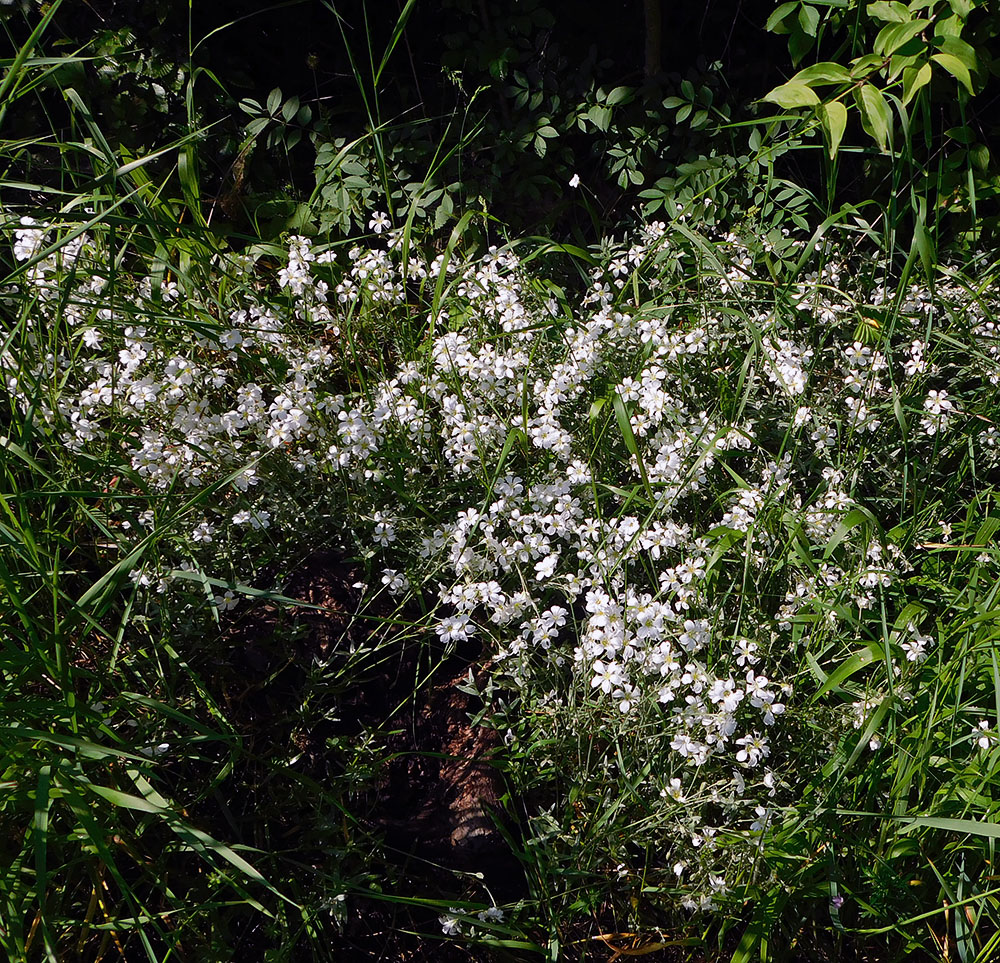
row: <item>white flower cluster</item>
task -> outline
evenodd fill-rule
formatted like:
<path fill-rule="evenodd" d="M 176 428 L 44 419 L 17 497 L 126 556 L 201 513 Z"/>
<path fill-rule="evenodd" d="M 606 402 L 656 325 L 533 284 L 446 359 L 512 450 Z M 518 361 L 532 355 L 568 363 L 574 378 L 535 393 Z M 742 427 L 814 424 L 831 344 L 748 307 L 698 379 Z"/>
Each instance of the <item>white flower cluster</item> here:
<path fill-rule="evenodd" d="M 339 491 L 350 512 L 322 523 L 368 539 L 366 548 L 385 557 L 379 585 L 394 596 L 437 588 L 433 629 L 446 647 L 482 638 L 500 670 L 526 691 L 563 673 L 579 696 L 613 706 L 611 717 L 654 720 L 677 765 L 662 776 L 663 804 L 678 807 L 709 771 L 729 784 L 737 816 L 758 835 L 770 821 L 757 796 L 776 792 L 770 769 L 793 688 L 784 656 L 813 632 L 830 631 L 847 604 L 855 613 L 873 609 L 910 566 L 899 546 L 879 534 L 865 498 L 885 498 L 894 445 L 936 443 L 963 411 L 942 384 L 935 320 L 924 291 L 907 292 L 898 337 L 875 346 L 844 336 L 838 325 L 864 292 L 830 295 L 850 272 L 835 262 L 789 287 L 784 301 L 754 284 L 755 254 L 734 236 L 715 242 L 732 266 L 711 275 L 662 223 L 649 226 L 624 245 L 609 245 L 577 304 L 556 304 L 511 252 L 492 249 L 477 261 L 402 257 L 398 234 L 376 214 L 377 246 L 340 256 L 293 236 L 272 296 L 261 294 L 250 263 L 229 266 L 241 298 L 223 309 L 168 280 L 136 285 L 139 309 L 122 325 L 100 272 L 76 263 L 93 245 L 82 235 L 32 266 L 23 279 L 40 304 L 0 360 L 9 395 L 25 410 L 37 403 L 39 384 L 59 386 L 43 415 L 54 443 L 75 454 L 108 447 L 142 496 L 217 485 L 217 495 L 172 538 L 177 550 L 211 568 L 232 536 L 279 535 L 284 520 L 277 492 L 289 476 L 329 493 Z M 344 335 L 366 313 L 412 324 L 412 285 L 434 302 L 419 349 L 382 372 L 353 370 L 358 346 Z M 25 219 L 13 233 L 15 257 L 35 258 L 53 238 L 50 228 Z M 899 662 L 916 672 L 932 641 L 912 627 L 899 640 Z M 62 349 L 50 351 L 43 332 L 56 323 L 69 333 Z M 774 554 L 790 537 L 798 547 L 788 566 L 775 567 Z M 984 359 L 995 358 L 993 330 L 978 324 Z M 941 286 L 935 295 L 961 305 L 965 292 Z M 223 611 L 239 601 L 231 589 L 214 596 Z M 140 584 L 166 588 L 166 578 L 136 573 Z M 134 519 L 139 529 L 157 525 L 150 509 Z M 985 440 L 982 454 L 996 462 L 996 441 Z M 881 481 L 866 493 L 867 470 Z M 421 497 L 434 510 L 412 511 Z"/>

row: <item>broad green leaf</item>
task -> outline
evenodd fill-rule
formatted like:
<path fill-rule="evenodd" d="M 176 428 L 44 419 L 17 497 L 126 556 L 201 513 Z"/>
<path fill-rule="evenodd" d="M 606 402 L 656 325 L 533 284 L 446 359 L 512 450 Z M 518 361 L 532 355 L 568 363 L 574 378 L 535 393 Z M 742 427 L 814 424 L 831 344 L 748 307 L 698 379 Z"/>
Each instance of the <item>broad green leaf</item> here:
<path fill-rule="evenodd" d="M 939 64 L 966 88 L 970 94 L 974 94 L 970 72 L 963 62 L 956 57 L 950 54 L 941 53 L 933 54 L 931 59 Z"/>
<path fill-rule="evenodd" d="M 833 62 L 820 62 L 800 71 L 792 77 L 789 83 L 803 84 L 809 86 L 843 83 L 851 81 L 851 73 L 843 66 Z"/>
<path fill-rule="evenodd" d="M 870 84 L 865 84 L 855 92 L 855 99 L 861 111 L 862 125 L 866 131 L 877 143 L 881 151 L 887 151 L 889 142 L 891 126 L 891 114 L 889 106 L 881 92 Z"/>
<path fill-rule="evenodd" d="M 934 30 L 935 35 L 940 38 L 948 37 L 953 38 L 960 38 L 964 25 L 962 18 L 955 16 L 945 18 L 935 21 Z"/>
<path fill-rule="evenodd" d="M 955 140 L 964 145 L 971 145 L 975 140 L 975 133 L 970 126 L 965 125 L 949 128 L 944 132 L 946 136 Z"/>
<path fill-rule="evenodd" d="M 631 98 L 633 91 L 632 87 L 624 86 L 620 86 L 613 89 L 607 96 L 606 103 L 609 106 L 613 106 Z"/>
<path fill-rule="evenodd" d="M 872 17 L 884 21 L 905 22 L 910 19 L 910 12 L 906 5 L 896 0 L 878 0 L 867 5 L 866 12 Z"/>
<path fill-rule="evenodd" d="M 919 55 L 906 54 L 901 52 L 897 52 L 891 56 L 886 79 L 889 83 L 893 83 L 898 80 L 905 69 L 915 69 L 920 61 Z M 925 52 L 921 45 L 917 44 L 918 51 L 921 53 Z"/>
<path fill-rule="evenodd" d="M 930 82 L 932 75 L 932 70 L 929 63 L 924 63 L 918 68 L 908 68 L 903 71 L 903 88 L 904 94 L 902 102 L 905 107 L 920 90 Z"/>
<path fill-rule="evenodd" d="M 793 66 L 797 66 L 811 49 L 815 43 L 815 39 L 803 31 L 799 30 L 792 33 L 788 42 L 788 47 Z"/>
<path fill-rule="evenodd" d="M 978 529 L 974 538 L 973 543 L 977 548 L 982 547 L 986 547 L 1000 528 L 1000 516 L 988 516 Z"/>
<path fill-rule="evenodd" d="M 780 5 L 768 18 L 766 22 L 766 31 L 782 34 L 786 34 L 789 32 L 787 27 L 782 27 L 782 21 L 792 13 L 799 5 L 797 0 L 791 0 Z"/>
<path fill-rule="evenodd" d="M 818 95 L 809 87 L 799 83 L 789 82 L 773 89 L 762 100 L 774 103 L 781 107 L 788 109 L 799 107 L 817 106 L 820 102 Z"/>
<path fill-rule="evenodd" d="M 974 48 L 964 41 L 957 37 L 944 36 L 937 45 L 938 52 L 950 55 L 957 58 L 971 71 L 978 70 L 978 60 Z"/>
<path fill-rule="evenodd" d="M 299 100 L 297 96 L 292 96 L 281 106 L 281 115 L 286 123 L 290 123 L 299 110 Z"/>
<path fill-rule="evenodd" d="M 607 130 L 611 120 L 611 111 L 608 107 L 601 105 L 593 105 L 588 111 L 586 116 L 597 128 L 603 131 Z"/>
<path fill-rule="evenodd" d="M 797 19 L 802 30 L 807 36 L 814 37 L 817 35 L 818 27 L 820 20 L 820 14 L 816 8 L 807 4 L 803 4 L 799 11 Z"/>
<path fill-rule="evenodd" d="M 930 20 L 920 19 L 905 23 L 891 24 L 882 29 L 876 38 L 873 47 L 874 52 L 883 57 L 893 53 L 919 34 L 930 25 Z"/>
<path fill-rule="evenodd" d="M 990 162 L 990 152 L 987 146 L 983 144 L 977 144 L 969 149 L 969 155 L 970 159 L 976 168 L 984 172 L 987 170 Z"/>
<path fill-rule="evenodd" d="M 822 105 L 819 109 L 820 118 L 828 140 L 828 147 L 830 158 L 835 159 L 846 128 L 847 118 L 847 109 L 844 104 L 838 101 L 833 101 Z"/>
<path fill-rule="evenodd" d="M 868 54 L 857 58 L 851 62 L 851 70 L 852 78 L 856 79 L 867 76 L 877 69 L 881 68 L 884 59 L 874 54 Z"/>

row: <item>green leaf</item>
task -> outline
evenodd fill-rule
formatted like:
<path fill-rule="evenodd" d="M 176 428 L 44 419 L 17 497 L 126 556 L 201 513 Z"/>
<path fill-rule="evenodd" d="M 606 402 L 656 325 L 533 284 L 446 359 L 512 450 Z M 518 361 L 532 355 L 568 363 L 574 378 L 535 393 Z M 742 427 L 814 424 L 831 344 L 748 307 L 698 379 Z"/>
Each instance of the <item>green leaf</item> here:
<path fill-rule="evenodd" d="M 607 96 L 606 103 L 610 107 L 630 99 L 634 90 L 627 86 L 620 86 L 613 89 Z"/>
<path fill-rule="evenodd" d="M 963 819 L 936 817 L 903 817 L 902 819 L 906 824 L 899 832 L 906 833 L 919 828 L 934 828 L 969 835 L 996 838 L 1000 838 L 1000 823 Z"/>
<path fill-rule="evenodd" d="M 920 90 L 930 82 L 932 75 L 932 71 L 929 63 L 924 63 L 918 68 L 906 68 L 903 72 L 903 89 L 904 93 L 902 102 L 905 107 Z"/>
<path fill-rule="evenodd" d="M 910 19 L 910 12 L 906 5 L 895 0 L 878 0 L 867 6 L 866 11 L 871 17 L 884 21 L 905 22 Z"/>
<path fill-rule="evenodd" d="M 245 129 L 247 136 L 252 139 L 258 135 L 261 131 L 267 127 L 270 122 L 269 118 L 263 117 L 261 118 L 257 118 L 248 123 Z"/>
<path fill-rule="evenodd" d="M 876 660 L 884 659 L 884 653 L 881 647 L 874 643 L 854 653 L 850 656 L 829 675 L 826 681 L 820 688 L 813 697 L 813 701 L 817 700 L 831 690 L 838 687 L 850 677 Z"/>
<path fill-rule="evenodd" d="M 829 153 L 831 160 L 835 158 L 846 128 L 847 118 L 847 109 L 844 104 L 838 101 L 834 101 L 822 105 L 819 109 L 820 118 L 827 137 Z"/>
<path fill-rule="evenodd" d="M 159 804 L 135 795 L 125 793 L 111 787 L 94 784 L 90 784 L 86 787 L 115 806 L 136 811 L 154 813 L 160 815 L 167 815 L 167 810 Z"/>
<path fill-rule="evenodd" d="M 852 78 L 856 79 L 867 76 L 875 70 L 882 66 L 883 59 L 874 54 L 866 54 L 851 61 L 851 70 Z"/>
<path fill-rule="evenodd" d="M 814 38 L 805 33 L 800 30 L 791 34 L 788 43 L 788 47 L 793 66 L 797 67 L 815 43 Z"/>
<path fill-rule="evenodd" d="M 938 63 L 967 89 L 970 94 L 974 94 L 970 72 L 964 63 L 956 57 L 950 54 L 942 53 L 933 54 L 931 59 Z"/>
<path fill-rule="evenodd" d="M 630 417 L 620 394 L 616 391 L 613 397 L 613 406 L 617 422 L 627 449 L 636 461 L 640 476 L 647 494 L 652 501 L 652 494 L 645 466 L 632 429 Z"/>
<path fill-rule="evenodd" d="M 797 0 L 792 0 L 792 2 L 786 2 L 781 4 L 768 18 L 766 22 L 766 31 L 780 34 L 786 34 L 789 32 L 788 28 L 783 26 L 784 19 L 790 15 L 799 5 Z"/>
<path fill-rule="evenodd" d="M 851 81 L 851 74 L 846 68 L 839 64 L 832 62 L 819 62 L 800 71 L 792 77 L 789 83 L 803 84 L 809 86 L 828 84 L 846 83 Z"/>
<path fill-rule="evenodd" d="M 762 100 L 774 103 L 786 109 L 815 106 L 820 103 L 819 97 L 811 88 L 800 83 L 789 82 L 775 88 L 766 95 Z"/>
<path fill-rule="evenodd" d="M 865 84 L 855 92 L 855 99 L 861 111 L 862 125 L 866 131 L 876 142 L 882 152 L 886 152 L 888 148 L 891 126 L 891 114 L 889 106 L 881 92 L 870 84 Z"/>
<path fill-rule="evenodd" d="M 937 44 L 938 52 L 951 55 L 958 59 L 971 71 L 978 70 L 979 64 L 974 48 L 958 37 L 946 36 L 939 39 Z"/>
<path fill-rule="evenodd" d="M 969 149 L 969 157 L 975 167 L 984 172 L 988 169 L 990 161 L 990 152 L 987 146 L 983 144 L 977 144 Z"/>
<path fill-rule="evenodd" d="M 603 131 L 607 130 L 610 123 L 612 114 L 610 109 L 602 105 L 593 105 L 587 112 L 586 116 L 597 128 Z"/>
<path fill-rule="evenodd" d="M 912 244 L 919 256 L 926 275 L 930 281 L 933 277 L 933 268 L 935 261 L 933 246 L 926 224 L 926 213 L 925 206 L 922 202 L 919 207 L 915 207 L 916 213 Z"/>
<path fill-rule="evenodd" d="M 873 45 L 874 52 L 883 57 L 890 55 L 922 32 L 932 22 L 925 19 L 920 19 L 905 23 L 891 24 L 883 28 L 877 36 Z"/>
<path fill-rule="evenodd" d="M 299 110 L 299 100 L 297 96 L 292 96 L 282 105 L 281 112 L 282 116 L 286 123 L 290 123 Z"/>
<path fill-rule="evenodd" d="M 871 516 L 864 510 L 860 508 L 852 508 L 845 516 L 827 542 L 824 551 L 823 559 L 829 559 L 837 548 L 854 528 L 860 525 L 867 525 L 872 521 Z"/>
<path fill-rule="evenodd" d="M 950 128 L 945 131 L 945 136 L 955 140 L 964 145 L 971 145 L 975 140 L 975 133 L 970 126 L 965 125 Z"/>
<path fill-rule="evenodd" d="M 820 19 L 820 15 L 816 8 L 809 5 L 803 4 L 799 11 L 797 19 L 800 26 L 803 32 L 810 37 L 816 37 Z"/>

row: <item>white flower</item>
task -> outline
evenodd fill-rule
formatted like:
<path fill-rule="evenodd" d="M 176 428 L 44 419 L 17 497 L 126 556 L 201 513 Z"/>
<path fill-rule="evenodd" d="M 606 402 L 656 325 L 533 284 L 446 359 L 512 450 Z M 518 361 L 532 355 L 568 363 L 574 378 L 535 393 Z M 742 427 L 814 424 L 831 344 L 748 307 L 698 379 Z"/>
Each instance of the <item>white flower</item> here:
<path fill-rule="evenodd" d="M 473 635 L 475 631 L 475 626 L 471 624 L 470 618 L 465 612 L 456 615 L 444 618 L 437 627 L 436 631 L 442 642 L 446 643 L 454 641 L 464 641 Z"/>
<path fill-rule="evenodd" d="M 390 221 L 387 215 L 382 212 L 374 212 L 368 224 L 369 229 L 373 230 L 377 235 L 390 227 Z"/>
<path fill-rule="evenodd" d="M 579 174 L 574 173 L 569 182 L 569 186 L 572 188 L 576 188 L 580 185 L 581 181 Z"/>
<path fill-rule="evenodd" d="M 679 803 L 686 803 L 686 797 L 683 791 L 680 778 L 671 778 L 669 782 L 669 786 L 661 789 L 660 794 L 661 798 L 670 798 Z"/>
<path fill-rule="evenodd" d="M 594 675 L 591 682 L 592 688 L 601 688 L 604 693 L 610 694 L 614 688 L 620 684 L 622 679 L 621 667 L 615 663 L 598 660 L 593 663 Z"/>
<path fill-rule="evenodd" d="M 438 920 L 441 925 L 443 934 L 447 936 L 456 936 L 462 934 L 461 926 L 464 916 L 461 909 L 454 907 L 449 907 L 447 913 L 439 916 Z"/>
<path fill-rule="evenodd" d="M 220 611 L 225 612 L 237 607 L 239 600 L 233 590 L 228 589 L 220 596 L 214 596 L 214 602 Z"/>
<path fill-rule="evenodd" d="M 954 406 L 948 398 L 948 392 L 943 390 L 941 391 L 930 390 L 923 404 L 924 408 L 932 415 L 939 415 L 947 411 L 953 410 Z"/>
<path fill-rule="evenodd" d="M 736 744 L 742 747 L 736 754 L 737 761 L 748 767 L 755 767 L 765 758 L 771 754 L 766 738 L 755 733 L 736 740 Z"/>
<path fill-rule="evenodd" d="M 383 571 L 382 580 L 382 584 L 386 586 L 390 595 L 394 596 L 398 596 L 403 594 L 409 590 L 410 584 L 406 576 L 394 569 L 388 568 Z"/>
<path fill-rule="evenodd" d="M 206 520 L 203 520 L 197 525 L 192 533 L 192 539 L 197 543 L 211 543 L 213 540 L 213 535 L 216 528 Z"/>

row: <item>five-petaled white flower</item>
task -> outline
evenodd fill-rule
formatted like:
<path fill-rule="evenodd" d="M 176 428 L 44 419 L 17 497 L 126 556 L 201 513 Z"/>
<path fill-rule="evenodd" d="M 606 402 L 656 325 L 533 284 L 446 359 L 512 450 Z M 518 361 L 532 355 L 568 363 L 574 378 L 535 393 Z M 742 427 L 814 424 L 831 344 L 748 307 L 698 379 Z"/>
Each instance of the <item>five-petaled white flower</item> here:
<path fill-rule="evenodd" d="M 391 223 L 387 215 L 382 212 L 374 212 L 368 224 L 369 229 L 373 230 L 378 235 L 389 228 Z"/>

